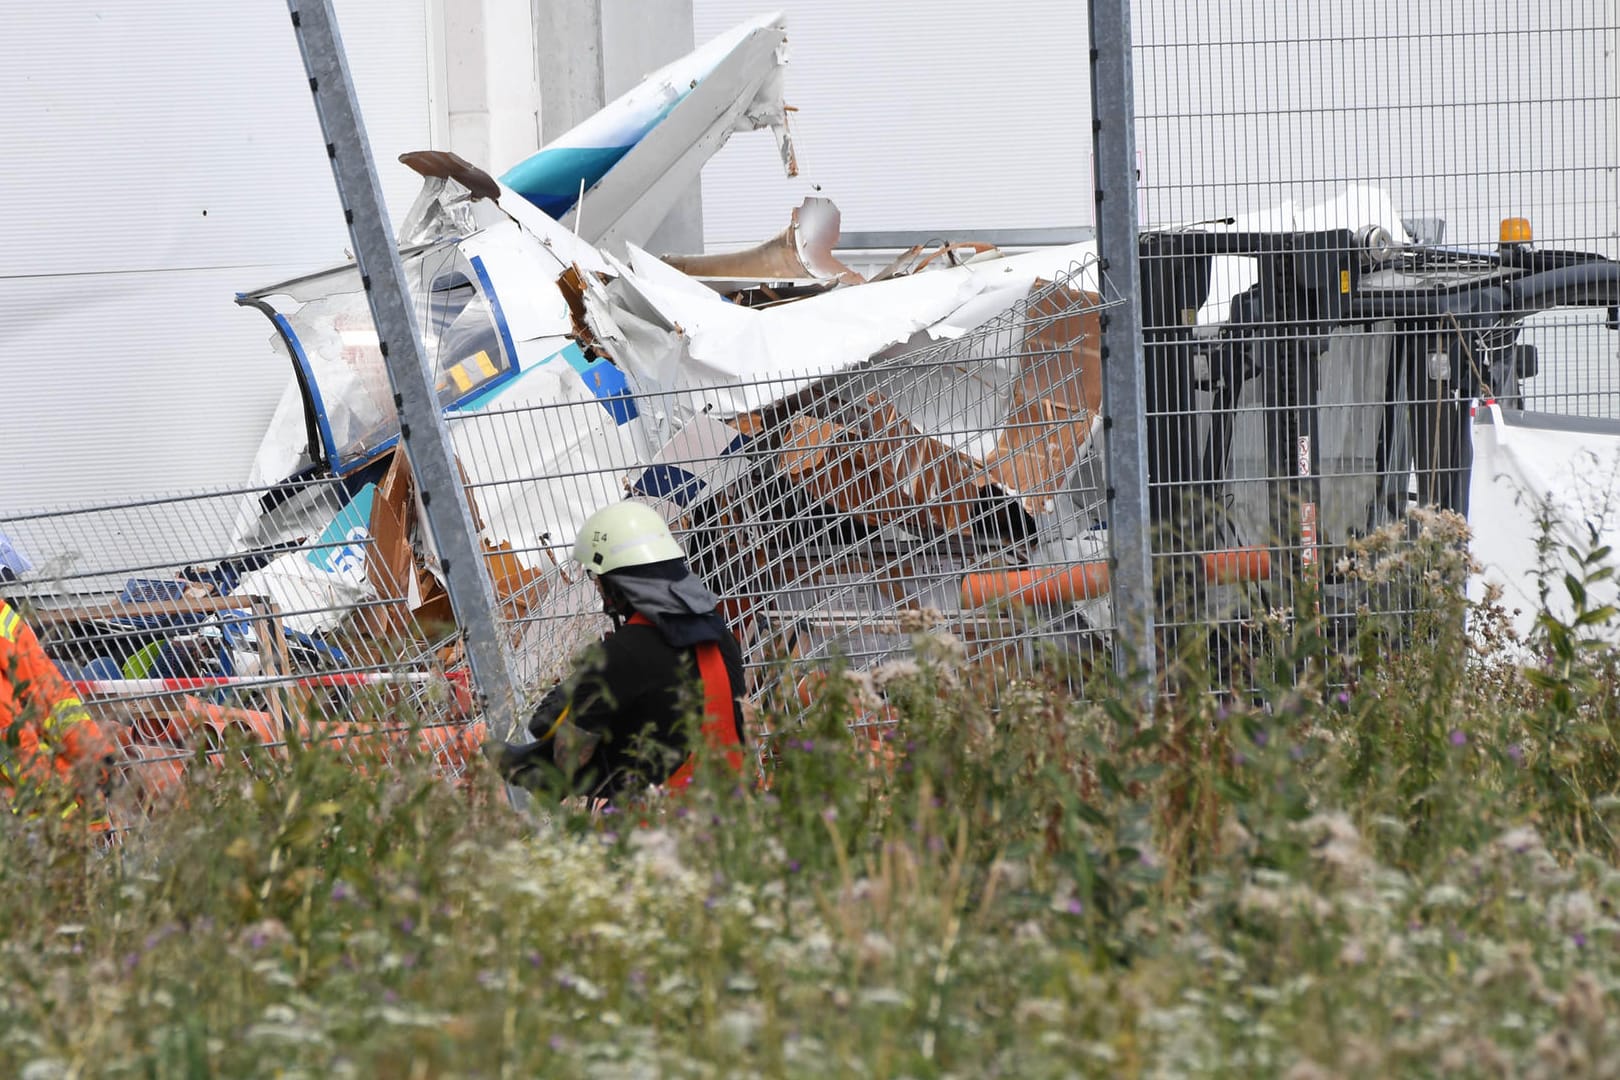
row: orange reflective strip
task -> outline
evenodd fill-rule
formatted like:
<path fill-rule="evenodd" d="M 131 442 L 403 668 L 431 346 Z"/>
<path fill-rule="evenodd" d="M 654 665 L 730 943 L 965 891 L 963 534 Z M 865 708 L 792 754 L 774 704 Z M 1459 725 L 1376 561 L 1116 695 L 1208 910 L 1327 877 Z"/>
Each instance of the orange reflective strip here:
<path fill-rule="evenodd" d="M 727 766 L 738 773 L 743 769 L 742 743 L 737 729 L 735 713 L 735 698 L 722 652 L 715 642 L 704 642 L 695 647 L 695 651 L 705 696 L 705 718 L 699 730 L 709 748 L 723 748 Z M 664 783 L 670 790 L 680 790 L 690 785 L 695 775 L 696 758 L 694 753 Z M 629 620 L 630 624 L 652 626 L 652 622 L 637 612 Z"/>
<path fill-rule="evenodd" d="M 16 642 L 22 623 L 20 616 L 4 601 L 0 599 L 0 638 L 10 641 Z"/>

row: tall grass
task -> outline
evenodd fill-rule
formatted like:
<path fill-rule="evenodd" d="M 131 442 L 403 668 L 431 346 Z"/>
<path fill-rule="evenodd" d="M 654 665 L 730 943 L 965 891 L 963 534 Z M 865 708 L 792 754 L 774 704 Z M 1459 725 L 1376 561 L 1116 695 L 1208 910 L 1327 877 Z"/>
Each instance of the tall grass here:
<path fill-rule="evenodd" d="M 921 663 L 833 681 L 805 725 L 778 738 L 769 788 L 755 791 L 710 768 L 699 788 L 679 801 L 594 817 L 560 804 L 517 815 L 485 774 L 470 792 L 450 788 L 422 761 L 363 776 L 323 743 L 197 773 L 186 810 L 159 817 L 112 852 L 89 850 L 72 831 L 33 823 L 0 830 L 0 897 L 6 916 L 0 972 L 0 1074 L 23 1076 L 533 1076 L 888 1075 L 1547 1076 L 1620 1074 L 1619 944 L 1614 659 L 1591 638 L 1601 619 L 1546 620 L 1533 646 L 1547 661 L 1528 670 L 1506 659 L 1502 613 L 1460 600 L 1459 524 L 1436 517 L 1415 544 L 1374 541 L 1342 572 L 1413 596 L 1417 618 L 1360 620 L 1359 662 L 1344 663 L 1306 610 L 1268 621 L 1241 694 L 1172 693 L 1154 718 L 1137 715 L 1103 685 L 1085 702 L 1037 681 L 1014 685 L 987 702 L 956 683 L 948 638 L 923 635 Z M 852 700 L 882 693 L 898 722 L 876 742 L 849 734 Z M 1601 560 L 1582 553 L 1570 580 L 1595 597 Z"/>

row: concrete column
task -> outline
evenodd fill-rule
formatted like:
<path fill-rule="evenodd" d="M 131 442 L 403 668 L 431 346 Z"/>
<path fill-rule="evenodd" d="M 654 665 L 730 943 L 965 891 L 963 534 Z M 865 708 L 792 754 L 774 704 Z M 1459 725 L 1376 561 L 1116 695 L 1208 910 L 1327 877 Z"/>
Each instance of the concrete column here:
<path fill-rule="evenodd" d="M 442 59 L 442 77 L 435 79 L 436 91 L 443 94 L 447 121 L 446 148 L 497 175 L 535 151 L 540 145 L 542 96 L 537 67 L 536 32 L 530 0 L 433 0 L 429 18 L 437 17 L 439 55 Z"/>
<path fill-rule="evenodd" d="M 692 0 L 532 0 L 532 21 L 540 91 L 541 142 L 558 136 L 642 80 L 646 74 L 694 48 Z M 695 183 L 646 245 L 653 253 L 698 253 L 703 251 L 701 189 Z"/>

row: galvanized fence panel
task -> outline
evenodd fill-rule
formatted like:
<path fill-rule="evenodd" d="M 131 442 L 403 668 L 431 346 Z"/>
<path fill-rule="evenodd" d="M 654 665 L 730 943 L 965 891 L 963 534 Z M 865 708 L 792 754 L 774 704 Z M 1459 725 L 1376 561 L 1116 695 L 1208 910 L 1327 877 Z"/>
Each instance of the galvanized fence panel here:
<path fill-rule="evenodd" d="M 1106 310 L 1094 265 L 1078 266 L 1003 299 L 971 329 L 829 372 L 790 373 L 655 392 L 598 396 L 580 387 L 560 393 L 507 393 L 446 415 L 498 609 L 498 623 L 528 701 L 568 672 L 575 655 L 608 628 L 597 593 L 571 555 L 575 528 L 593 509 L 627 497 L 653 504 L 669 520 L 694 569 L 718 593 L 743 649 L 760 736 L 794 723 L 821 695 L 824 676 L 838 666 L 880 683 L 914 658 L 914 634 L 930 631 L 964 682 L 990 694 L 1015 679 L 1073 684 L 1108 657 L 1112 627 L 1100 412 L 1099 319 Z M 5 587 L 102 728 L 117 734 L 127 759 L 119 825 L 135 823 L 172 795 L 187 761 L 216 759 L 230 743 L 278 753 L 292 736 L 335 740 L 361 769 L 412 742 L 458 779 L 486 737 L 420 496 L 402 451 L 380 438 L 371 460 L 336 476 L 321 466 L 279 485 L 0 514 L 0 530 L 33 558 L 34 569 Z M 379 353 L 330 343 L 362 386 Z M 867 697 L 861 724 L 888 723 L 880 692 Z M 616 423 L 634 413 L 633 436 Z"/>
<path fill-rule="evenodd" d="M 517 619 L 518 667 L 530 687 L 561 677 L 572 654 L 605 628 L 599 599 L 571 558 L 574 530 L 589 512 L 616 499 L 633 498 L 655 506 L 671 524 L 695 572 L 715 590 L 743 649 L 751 697 L 771 725 L 791 724 L 816 698 L 820 679 L 834 665 L 863 673 L 912 657 L 912 634 L 928 627 L 960 641 L 963 677 L 986 686 L 1074 662 L 1070 677 L 1108 649 L 1107 548 L 1099 416 L 1098 315 L 1104 308 L 1093 267 L 1078 267 L 1019 296 L 1008 308 L 963 335 L 827 373 L 778 371 L 764 378 L 705 383 L 688 389 L 627 392 L 621 402 L 584 395 L 505 404 L 498 398 L 476 411 L 451 414 L 452 432 L 464 462 L 477 462 L 469 490 L 521 558 L 545 574 L 547 599 Z M 614 426 L 614 409 L 634 409 L 637 432 L 621 443 L 592 434 Z"/>
<path fill-rule="evenodd" d="M 1139 144 L 1143 323 L 1147 352 L 1151 505 L 1166 645 L 1198 645 L 1222 681 L 1242 677 L 1267 617 L 1282 611 L 1316 615 L 1346 652 L 1364 613 L 1411 616 L 1412 592 L 1360 582 L 1346 562 L 1358 541 L 1429 506 L 1496 526 L 1531 514 L 1526 506 L 1470 506 L 1476 412 L 1489 402 L 1562 416 L 1616 417 L 1620 394 L 1616 346 L 1617 167 L 1620 163 L 1620 79 L 1615 62 L 1620 12 L 1604 0 L 1533 6 L 1490 0 L 1353 4 L 1134 0 L 1135 127 Z M 1198 558 L 1218 562 L 1227 581 L 1197 573 Z"/>
<path fill-rule="evenodd" d="M 20 613 L 99 727 L 123 749 L 122 782 L 115 791 L 113 825 L 128 828 L 176 797 L 183 774 L 193 761 L 217 762 L 230 746 L 248 753 L 283 753 L 290 739 L 331 740 L 358 767 L 382 765 L 412 746 L 435 759 L 452 781 L 462 777 L 483 736 L 442 584 L 411 544 L 422 545 L 404 459 L 391 457 L 373 470 L 374 479 L 317 478 L 273 487 L 134 498 L 117 503 L 0 514 L 0 529 L 34 565 L 21 578 L 0 584 L 0 593 Z M 507 603 L 522 603 L 522 594 L 508 591 Z"/>

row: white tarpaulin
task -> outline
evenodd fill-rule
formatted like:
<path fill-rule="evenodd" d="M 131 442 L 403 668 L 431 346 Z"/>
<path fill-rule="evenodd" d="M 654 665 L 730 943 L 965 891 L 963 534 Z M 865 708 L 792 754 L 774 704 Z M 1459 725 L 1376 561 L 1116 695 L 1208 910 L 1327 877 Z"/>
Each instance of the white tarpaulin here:
<path fill-rule="evenodd" d="M 1479 601 L 1488 582 L 1502 588 L 1502 603 L 1520 634 L 1529 634 L 1540 608 L 1542 520 L 1549 521 L 1548 609 L 1559 618 L 1570 618 L 1572 605 L 1562 577 L 1574 562 L 1565 549 L 1570 546 L 1582 555 L 1601 545 L 1620 547 L 1620 422 L 1508 411 L 1494 405 L 1481 410 L 1481 421 L 1474 429 L 1475 456 L 1470 487 L 1470 518 L 1473 555 L 1484 569 L 1470 581 L 1469 598 Z M 1595 588 L 1588 602 L 1590 608 L 1617 602 L 1617 582 L 1608 581 Z M 1608 639 L 1620 641 L 1620 627 L 1610 625 L 1591 628 Z"/>

